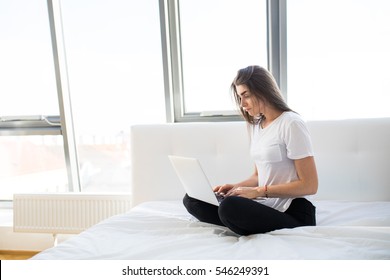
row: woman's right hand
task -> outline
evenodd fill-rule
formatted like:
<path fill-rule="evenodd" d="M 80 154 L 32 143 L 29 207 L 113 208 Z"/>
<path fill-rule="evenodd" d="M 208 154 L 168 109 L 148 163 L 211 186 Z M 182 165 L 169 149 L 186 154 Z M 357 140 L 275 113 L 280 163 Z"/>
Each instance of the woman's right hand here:
<path fill-rule="evenodd" d="M 221 185 L 214 187 L 213 191 L 219 193 L 223 194 L 227 194 L 230 190 L 234 188 L 235 186 L 231 184 L 223 184 L 225 185 Z"/>

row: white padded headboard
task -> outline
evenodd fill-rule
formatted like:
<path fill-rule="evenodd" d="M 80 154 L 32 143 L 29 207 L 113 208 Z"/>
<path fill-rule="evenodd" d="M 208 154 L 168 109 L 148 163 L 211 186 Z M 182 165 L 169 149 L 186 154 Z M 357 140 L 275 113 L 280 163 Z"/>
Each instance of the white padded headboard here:
<path fill-rule="evenodd" d="M 352 200 L 355 201 L 390 201 L 390 118 L 383 118 L 379 119 L 363 119 L 307 122 L 312 138 L 319 178 L 319 190 L 316 196 L 319 199 Z"/>
<path fill-rule="evenodd" d="M 149 200 L 164 200 L 181 199 L 185 193 L 168 159 L 168 155 L 178 155 L 198 158 L 212 184 L 219 184 L 224 182 L 240 180 L 241 176 L 249 176 L 254 169 L 249 154 L 249 143 L 246 125 L 242 122 L 229 122 L 225 123 L 184 123 L 153 125 L 145 125 L 133 126 L 131 130 L 132 184 L 133 205 Z"/>
<path fill-rule="evenodd" d="M 171 200 L 182 199 L 184 191 L 168 159 L 169 154 L 175 155 L 197 157 L 201 162 L 212 184 L 233 183 L 247 178 L 254 171 L 254 165 L 249 156 L 249 139 L 245 122 L 206 122 L 204 123 L 186 123 L 147 125 L 137 125 L 132 127 L 131 132 L 132 181 L 133 206 L 145 201 L 158 200 Z M 319 178 L 319 190 L 315 197 L 319 199 L 350 200 L 359 201 L 390 200 L 390 118 L 374 119 L 307 122 L 312 137 Z"/>

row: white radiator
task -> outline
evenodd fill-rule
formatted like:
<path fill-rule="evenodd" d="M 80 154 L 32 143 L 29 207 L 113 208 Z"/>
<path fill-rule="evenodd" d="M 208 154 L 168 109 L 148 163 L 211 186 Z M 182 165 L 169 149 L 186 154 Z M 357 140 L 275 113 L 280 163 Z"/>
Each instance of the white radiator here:
<path fill-rule="evenodd" d="M 60 233 L 67 234 L 79 233 L 91 226 L 111 216 L 128 211 L 131 207 L 130 203 L 131 199 L 129 194 L 117 194 L 113 195 L 99 194 L 68 193 L 66 194 L 15 194 L 13 207 L 14 231 L 19 232 L 50 233 L 55 235 Z"/>

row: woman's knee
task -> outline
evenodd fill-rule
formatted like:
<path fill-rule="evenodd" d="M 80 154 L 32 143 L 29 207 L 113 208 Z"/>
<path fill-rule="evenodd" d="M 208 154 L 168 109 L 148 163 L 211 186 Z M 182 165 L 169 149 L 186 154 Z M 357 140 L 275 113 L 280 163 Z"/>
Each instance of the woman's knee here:
<path fill-rule="evenodd" d="M 239 197 L 230 196 L 232 197 L 227 197 L 224 199 L 222 201 L 219 206 L 218 212 L 220 216 L 220 217 L 224 217 L 226 218 L 236 214 L 234 213 L 237 213 L 238 205 L 237 198 Z"/>
<path fill-rule="evenodd" d="M 218 214 L 220 219 L 226 226 L 230 227 L 238 221 L 242 219 L 240 211 L 241 207 L 239 206 L 243 203 L 240 201 L 244 198 L 236 197 L 226 197 L 221 203 L 218 209 Z"/>
<path fill-rule="evenodd" d="M 188 212 L 192 214 L 194 211 L 195 206 L 197 209 L 196 203 L 197 205 L 197 200 L 191 197 L 186 194 L 185 195 L 183 198 L 183 204 L 187 210 Z"/>
<path fill-rule="evenodd" d="M 240 217 L 240 208 L 239 206 L 240 202 L 240 198 L 238 197 L 226 197 L 221 203 L 218 209 L 218 212 L 219 218 L 223 224 L 223 225 L 227 227 L 234 232 L 240 235 L 247 235 L 247 233 L 239 227 L 237 226 L 237 222 L 243 217 Z"/>
<path fill-rule="evenodd" d="M 218 207 L 214 205 L 207 203 L 191 197 L 186 194 L 183 199 L 183 203 L 188 212 L 195 217 L 200 221 L 219 225 L 223 225 L 220 220 L 218 214 Z"/>

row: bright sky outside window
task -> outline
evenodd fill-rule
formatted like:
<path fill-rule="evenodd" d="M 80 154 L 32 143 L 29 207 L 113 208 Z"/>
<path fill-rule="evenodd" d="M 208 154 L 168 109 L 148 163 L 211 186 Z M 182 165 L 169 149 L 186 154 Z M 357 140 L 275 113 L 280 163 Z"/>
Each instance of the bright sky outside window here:
<path fill-rule="evenodd" d="M 55 80 L 54 68 L 48 17 L 47 4 L 45 0 L 20 0 L 16 1 L 8 0 L 2 0 L 0 3 L 0 74 L 1 78 L 0 91 L 3 98 L 0 104 L 0 116 L 39 115 L 58 115 L 59 111 Z"/>
<path fill-rule="evenodd" d="M 230 85 L 238 69 L 255 64 L 267 67 L 267 52 L 266 1 L 250 0 L 199 0 L 195 1 L 180 1 L 180 21 L 183 68 L 184 100 L 185 113 L 208 111 L 236 110 L 230 91 Z"/>
<path fill-rule="evenodd" d="M 165 101 L 163 80 L 159 12 L 159 2 L 153 0 L 133 1 L 120 1 L 70 0 L 62 2 L 63 23 L 74 121 L 79 154 L 81 183 L 83 191 L 121 192 L 130 190 L 130 142 L 129 129 L 132 124 L 165 122 Z"/>

